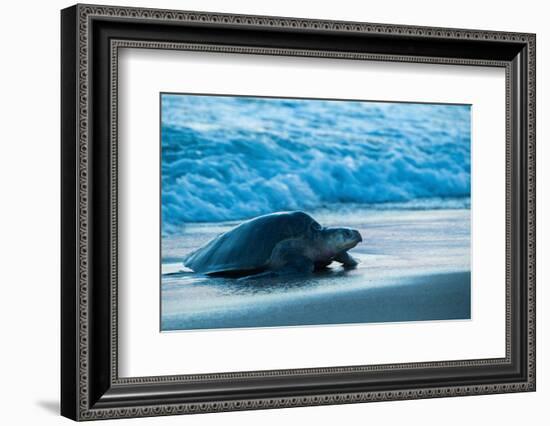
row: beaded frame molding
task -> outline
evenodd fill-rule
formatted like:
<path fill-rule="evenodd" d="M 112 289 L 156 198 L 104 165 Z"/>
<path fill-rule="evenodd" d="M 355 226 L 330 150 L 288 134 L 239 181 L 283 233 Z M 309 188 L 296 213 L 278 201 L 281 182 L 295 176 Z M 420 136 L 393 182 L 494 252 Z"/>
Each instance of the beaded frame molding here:
<path fill-rule="evenodd" d="M 78 5 L 62 10 L 62 339 L 61 414 L 75 420 L 85 420 L 241 410 L 528 391 L 535 391 L 535 35 L 532 34 L 239 15 L 88 5 Z M 506 69 L 506 213 L 506 331 L 505 358 L 357 366 L 328 366 L 324 368 L 125 378 L 118 377 L 117 269 L 118 201 L 117 169 L 118 53 L 121 48 L 180 50 L 280 56 L 301 56 L 349 60 L 382 61 L 498 67 Z"/>

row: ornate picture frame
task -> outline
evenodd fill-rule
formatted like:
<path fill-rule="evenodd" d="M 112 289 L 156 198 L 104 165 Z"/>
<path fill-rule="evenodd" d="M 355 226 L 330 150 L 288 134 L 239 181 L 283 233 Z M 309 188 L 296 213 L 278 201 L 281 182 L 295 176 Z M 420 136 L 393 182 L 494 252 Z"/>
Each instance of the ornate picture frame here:
<path fill-rule="evenodd" d="M 535 34 L 347 22 L 87 5 L 77 5 L 61 11 L 62 90 L 61 151 L 62 230 L 61 335 L 61 414 L 69 418 L 79 420 L 150 416 L 441 397 L 535 391 Z M 119 377 L 118 333 L 118 189 L 117 180 L 118 55 L 120 48 L 202 51 L 262 55 L 497 67 L 506 70 L 506 213 L 506 263 L 506 356 L 499 358 L 347 366 L 335 365 L 317 368 L 140 377 Z"/>

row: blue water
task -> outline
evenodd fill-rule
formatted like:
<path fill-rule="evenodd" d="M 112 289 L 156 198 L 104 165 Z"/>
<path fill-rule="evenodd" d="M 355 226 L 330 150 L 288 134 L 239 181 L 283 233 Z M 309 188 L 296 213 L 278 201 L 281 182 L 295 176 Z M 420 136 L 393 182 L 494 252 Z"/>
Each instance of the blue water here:
<path fill-rule="evenodd" d="M 337 204 L 349 204 L 382 206 L 405 202 L 418 208 L 447 208 L 449 202 L 469 208 L 470 184 L 470 105 L 448 105 L 287 99 L 163 94 L 161 99 L 162 181 L 162 223 L 164 235 L 174 234 L 188 222 L 217 222 L 243 219 L 275 211 L 300 209 L 310 211 Z"/>

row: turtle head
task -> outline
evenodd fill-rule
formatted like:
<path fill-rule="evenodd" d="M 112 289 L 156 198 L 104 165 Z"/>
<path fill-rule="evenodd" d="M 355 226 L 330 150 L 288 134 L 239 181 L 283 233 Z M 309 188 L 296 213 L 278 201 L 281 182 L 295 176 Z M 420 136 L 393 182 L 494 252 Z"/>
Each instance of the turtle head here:
<path fill-rule="evenodd" d="M 327 245 L 331 252 L 337 253 L 348 250 L 356 246 L 360 242 L 362 241 L 362 237 L 358 230 L 343 227 L 341 228 L 326 228 L 322 230 L 323 237 Z"/>

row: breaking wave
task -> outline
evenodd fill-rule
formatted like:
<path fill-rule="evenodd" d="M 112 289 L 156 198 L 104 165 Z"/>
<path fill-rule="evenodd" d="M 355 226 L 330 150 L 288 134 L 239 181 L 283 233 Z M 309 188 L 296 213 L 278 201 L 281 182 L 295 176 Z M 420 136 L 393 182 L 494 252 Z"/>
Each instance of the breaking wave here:
<path fill-rule="evenodd" d="M 161 99 L 162 117 L 161 131 L 162 153 L 162 210 L 163 232 L 169 232 L 188 222 L 208 222 L 241 219 L 276 211 L 295 209 L 312 210 L 341 203 L 370 204 L 405 202 L 432 199 L 431 208 L 444 207 L 447 198 L 468 198 L 470 194 L 470 105 L 452 105 L 309 100 L 163 94 Z"/>

